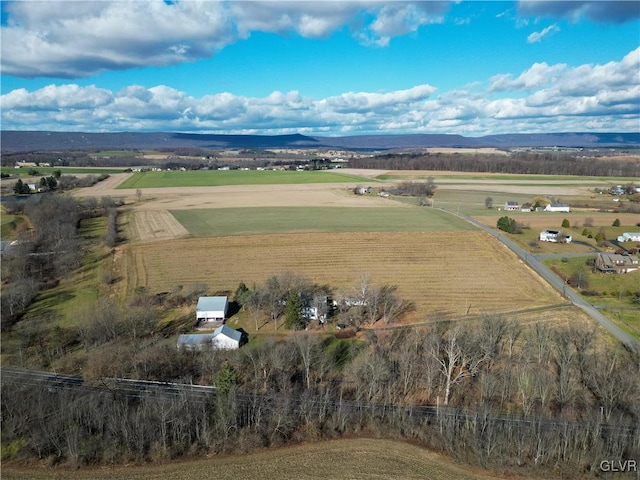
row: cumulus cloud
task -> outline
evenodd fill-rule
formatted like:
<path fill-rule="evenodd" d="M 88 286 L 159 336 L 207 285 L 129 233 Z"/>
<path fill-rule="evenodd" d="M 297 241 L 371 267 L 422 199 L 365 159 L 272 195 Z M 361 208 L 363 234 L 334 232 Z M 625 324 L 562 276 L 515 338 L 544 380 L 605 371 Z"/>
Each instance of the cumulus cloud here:
<path fill-rule="evenodd" d="M 247 97 L 224 92 L 197 98 L 163 84 L 150 88 L 132 85 L 115 92 L 93 86 L 52 85 L 33 91 L 18 89 L 0 97 L 2 125 L 7 129 L 34 129 L 104 131 L 122 130 L 245 133 L 281 133 L 302 132 L 319 134 L 430 133 L 456 133 L 478 135 L 491 133 L 551 131 L 582 131 L 590 127 L 608 131 L 636 131 L 640 116 L 640 47 L 618 60 L 602 64 L 586 64 L 573 67 L 562 64 L 535 63 L 519 75 L 501 74 L 489 78 L 485 84 L 474 84 L 460 90 L 439 92 L 434 86 L 425 84 L 406 89 L 384 92 L 353 92 L 317 99 L 306 96 L 297 91 L 273 92 L 263 97 Z"/>
<path fill-rule="evenodd" d="M 168 2 L 162 0 L 132 1 L 116 0 L 73 2 L 73 6 L 62 0 L 7 2 L 2 8 L 8 21 L 1 28 L 1 73 L 25 77 L 45 76 L 63 78 L 83 78 L 108 70 L 119 70 L 148 66 L 164 66 L 196 61 L 213 55 L 223 48 L 258 31 L 282 34 L 295 34 L 308 38 L 323 38 L 347 25 L 362 43 L 384 46 L 393 37 L 413 32 L 423 25 L 441 20 L 440 15 L 447 9 L 447 2 L 402 2 L 389 4 L 375 1 L 326 2 L 322 1 L 258 1 L 226 2 L 213 0 Z"/>
<path fill-rule="evenodd" d="M 541 41 L 545 37 L 553 33 L 560 31 L 560 29 L 555 23 L 545 28 L 539 32 L 534 32 L 530 34 L 527 38 L 527 43 L 536 43 Z"/>
<path fill-rule="evenodd" d="M 569 1 L 525 0 L 521 0 L 518 5 L 518 13 L 525 16 L 533 16 L 557 18 L 566 18 L 572 21 L 576 21 L 581 18 L 585 18 L 595 22 L 612 23 L 622 23 L 633 20 L 640 17 L 640 3 L 636 1 L 630 1 L 626 0 L 618 1 L 611 0 L 607 1 L 600 0 L 592 1 L 575 0 Z"/>

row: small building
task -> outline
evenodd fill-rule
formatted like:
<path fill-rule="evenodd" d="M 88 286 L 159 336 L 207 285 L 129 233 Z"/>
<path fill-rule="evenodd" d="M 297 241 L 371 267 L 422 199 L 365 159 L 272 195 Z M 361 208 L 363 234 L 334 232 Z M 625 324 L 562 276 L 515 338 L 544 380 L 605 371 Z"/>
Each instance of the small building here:
<path fill-rule="evenodd" d="M 520 210 L 522 212 L 531 212 L 533 207 L 534 206 L 530 203 L 525 203 L 521 205 Z"/>
<path fill-rule="evenodd" d="M 544 211 L 549 212 L 562 212 L 569 213 L 570 211 L 570 207 L 568 204 L 560 203 L 556 203 L 552 202 L 545 207 Z"/>
<path fill-rule="evenodd" d="M 212 322 L 224 322 L 228 309 L 228 298 L 225 296 L 206 296 L 199 298 L 196 308 L 196 317 L 197 323 Z"/>
<path fill-rule="evenodd" d="M 636 241 L 640 242 L 640 232 L 626 232 L 616 238 L 618 242 Z"/>
<path fill-rule="evenodd" d="M 247 343 L 248 339 L 248 335 L 242 330 L 236 330 L 226 325 L 223 325 L 215 329 L 213 333 L 201 334 L 183 334 L 179 336 L 177 343 L 177 348 L 188 350 L 203 350 L 207 348 L 216 349 L 236 349 Z"/>
<path fill-rule="evenodd" d="M 177 344 L 178 349 L 193 350 L 202 350 L 207 347 L 211 347 L 214 335 L 215 334 L 183 334 L 179 335 L 178 339 Z"/>
<path fill-rule="evenodd" d="M 595 268 L 599 271 L 605 273 L 628 273 L 640 269 L 638 257 L 633 255 L 625 255 L 606 253 L 598 253 L 595 263 Z"/>
<path fill-rule="evenodd" d="M 504 206 L 504 210 L 507 211 L 520 211 L 520 205 L 517 203 L 519 202 L 511 201 L 507 201 Z"/>
<path fill-rule="evenodd" d="M 246 343 L 247 339 L 247 334 L 243 331 L 234 329 L 226 325 L 222 325 L 214 330 L 212 342 L 213 348 L 222 349 L 237 349 Z"/>
<path fill-rule="evenodd" d="M 303 305 L 302 316 L 306 322 L 313 320 L 317 320 L 321 323 L 325 323 L 328 313 L 328 298 L 326 295 L 317 294 Z"/>
<path fill-rule="evenodd" d="M 571 235 L 565 234 L 557 230 L 545 230 L 540 233 L 539 238 L 540 241 L 558 243 L 571 243 L 572 239 Z"/>

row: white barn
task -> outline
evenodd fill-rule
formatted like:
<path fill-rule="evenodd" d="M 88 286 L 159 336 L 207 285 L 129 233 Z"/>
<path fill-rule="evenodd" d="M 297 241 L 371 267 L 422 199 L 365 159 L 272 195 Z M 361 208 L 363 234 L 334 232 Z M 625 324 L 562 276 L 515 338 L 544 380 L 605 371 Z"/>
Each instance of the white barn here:
<path fill-rule="evenodd" d="M 209 296 L 205 297 L 199 297 L 196 309 L 196 317 L 198 323 L 205 322 L 224 322 L 228 309 L 228 298 L 225 296 Z"/>
<path fill-rule="evenodd" d="M 562 212 L 569 213 L 570 211 L 570 207 L 568 204 L 560 203 L 550 203 L 545 207 L 544 211 L 549 212 Z"/>
<path fill-rule="evenodd" d="M 225 325 L 222 325 L 214 330 L 212 344 L 214 348 L 223 349 L 237 349 L 241 346 L 243 338 L 242 337 L 242 332 L 234 329 Z"/>

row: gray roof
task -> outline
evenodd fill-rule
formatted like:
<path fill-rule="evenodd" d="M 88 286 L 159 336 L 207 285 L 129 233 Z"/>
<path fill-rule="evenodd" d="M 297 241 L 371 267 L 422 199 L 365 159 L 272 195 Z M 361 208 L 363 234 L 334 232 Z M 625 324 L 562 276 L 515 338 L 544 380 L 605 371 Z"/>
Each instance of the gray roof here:
<path fill-rule="evenodd" d="M 226 311 L 228 302 L 226 296 L 208 296 L 206 297 L 199 297 L 196 309 L 198 311 Z"/>
<path fill-rule="evenodd" d="M 211 342 L 215 336 L 215 334 L 180 334 L 177 343 L 180 347 L 180 345 L 187 345 L 196 346 L 205 344 Z"/>
<path fill-rule="evenodd" d="M 242 333 L 239 331 L 227 326 L 228 325 L 222 325 L 214 330 L 213 337 L 223 334 L 228 337 L 238 342 L 242 339 Z"/>

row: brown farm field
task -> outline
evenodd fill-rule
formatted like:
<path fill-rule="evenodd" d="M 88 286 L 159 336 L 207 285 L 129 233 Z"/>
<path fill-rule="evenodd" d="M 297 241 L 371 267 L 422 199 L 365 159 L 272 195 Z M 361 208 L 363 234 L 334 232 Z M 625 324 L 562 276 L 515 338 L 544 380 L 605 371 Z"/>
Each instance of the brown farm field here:
<path fill-rule="evenodd" d="M 141 479 L 170 480 L 229 479 L 330 479 L 385 479 L 448 480 L 483 480 L 507 478 L 518 480 L 519 476 L 494 474 L 487 470 L 459 465 L 447 457 L 408 443 L 393 440 L 359 438 L 336 440 L 307 444 L 240 455 L 227 455 L 184 462 L 175 462 L 156 465 L 77 469 L 73 468 L 49 468 L 3 467 L 2 479 L 61 479 L 77 480 L 81 479 L 128 480 Z"/>
<path fill-rule="evenodd" d="M 226 237 L 176 239 L 164 242 L 130 244 L 124 248 L 126 289 L 130 293 L 137 287 L 144 286 L 154 293 L 166 291 L 177 285 L 187 285 L 202 282 L 208 285 L 210 292 L 233 292 L 241 280 L 248 285 L 264 282 L 270 276 L 291 271 L 318 284 L 326 284 L 346 292 L 355 287 L 362 276 L 368 276 L 374 285 L 397 284 L 399 295 L 415 304 L 414 320 L 423 320 L 434 314 L 457 317 L 469 314 L 504 312 L 561 303 L 562 298 L 497 240 L 480 231 L 450 232 L 435 232 L 315 233 L 253 235 Z"/>

